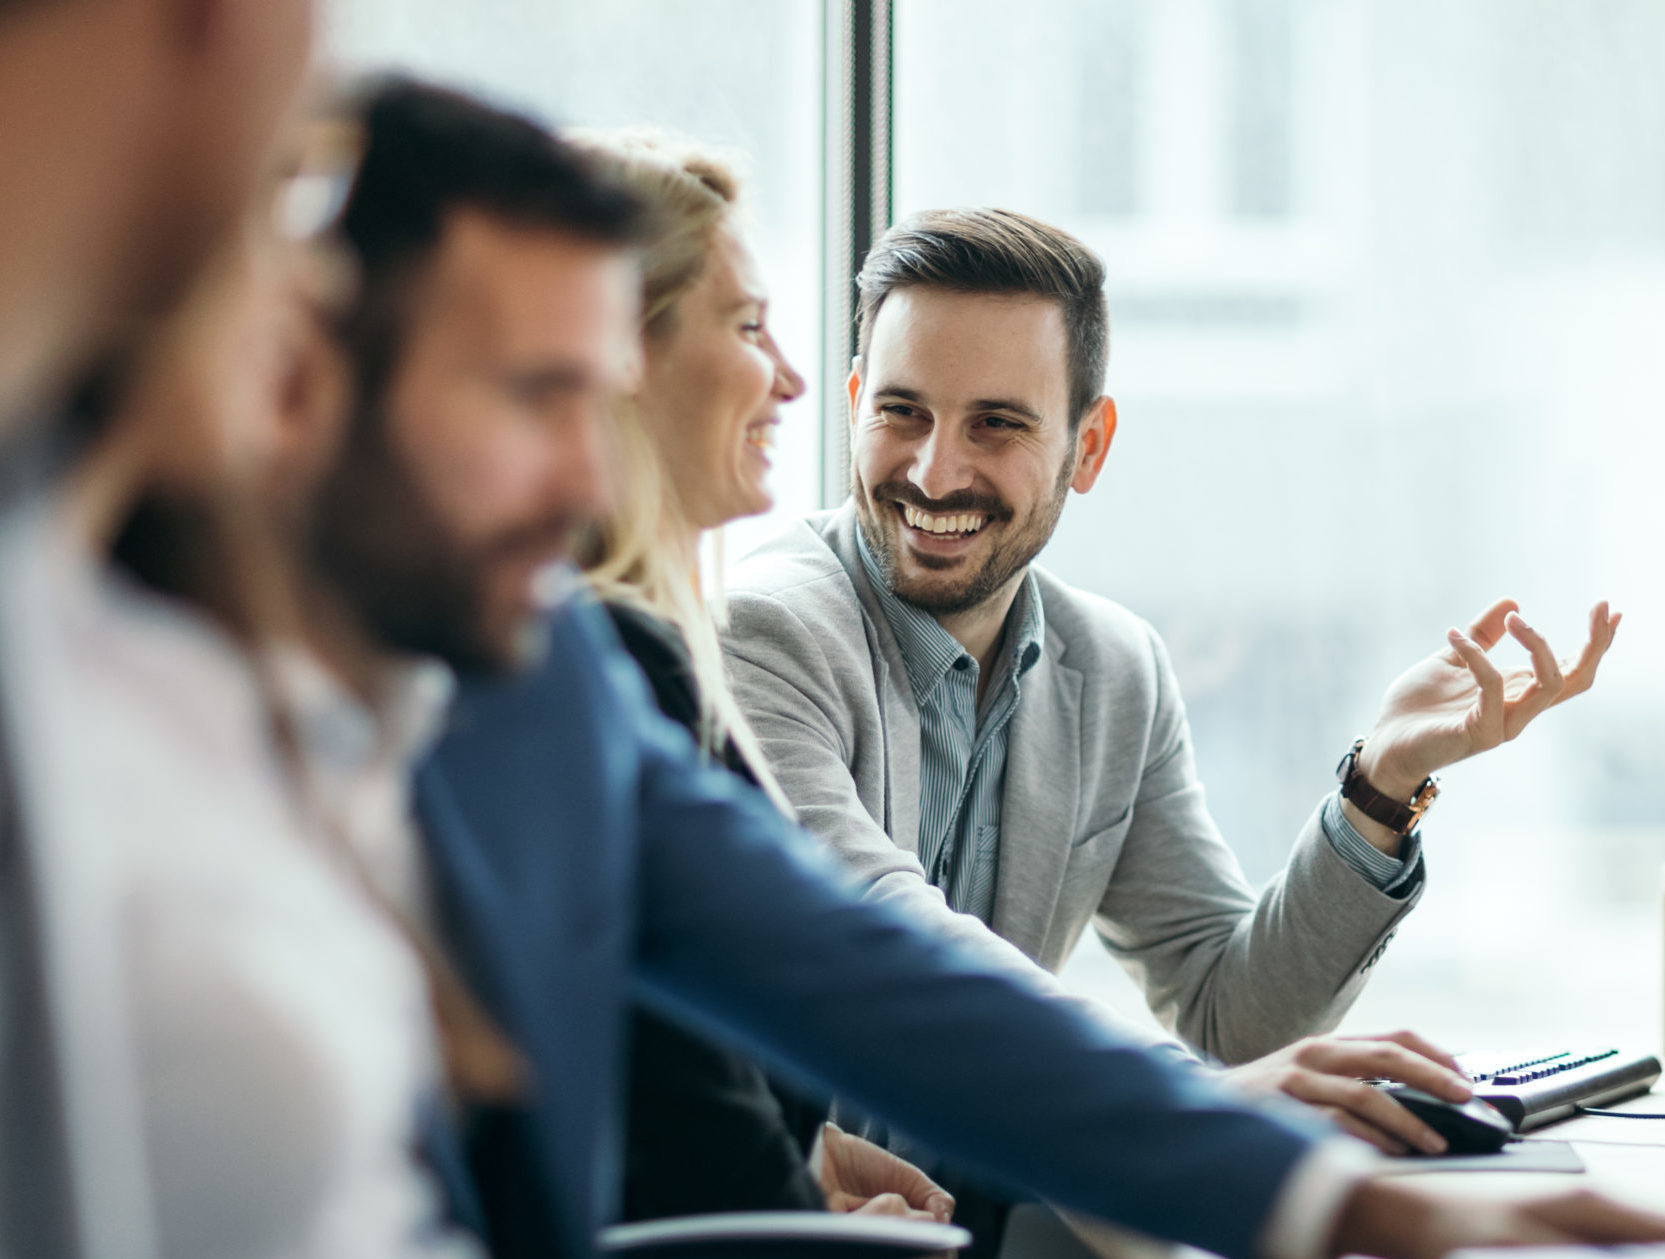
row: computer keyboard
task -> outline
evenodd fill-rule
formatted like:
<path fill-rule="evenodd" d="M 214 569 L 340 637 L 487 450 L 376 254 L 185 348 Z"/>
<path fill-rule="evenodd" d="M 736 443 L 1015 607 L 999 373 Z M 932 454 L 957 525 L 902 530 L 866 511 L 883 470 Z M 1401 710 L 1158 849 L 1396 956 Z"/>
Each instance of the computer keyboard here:
<path fill-rule="evenodd" d="M 1648 1091 L 1661 1076 L 1661 1062 L 1652 1055 L 1626 1052 L 1613 1048 L 1508 1054 L 1480 1051 L 1456 1055 L 1458 1063 L 1475 1084 L 1476 1094 L 1497 1108 L 1513 1123 L 1517 1131 L 1527 1131 L 1574 1115 L 1578 1106 L 1597 1108 Z"/>

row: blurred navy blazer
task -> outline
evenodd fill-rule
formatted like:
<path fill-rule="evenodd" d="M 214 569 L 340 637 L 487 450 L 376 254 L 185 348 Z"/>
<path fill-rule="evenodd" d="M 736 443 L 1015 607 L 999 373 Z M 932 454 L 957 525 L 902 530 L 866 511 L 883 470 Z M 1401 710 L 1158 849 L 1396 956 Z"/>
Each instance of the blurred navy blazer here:
<path fill-rule="evenodd" d="M 1129 1046 L 1064 1003 L 1043 999 L 913 928 L 886 907 L 864 903 L 823 849 L 730 772 L 704 767 L 685 731 L 658 713 L 644 681 L 594 602 L 575 597 L 554 617 L 546 660 L 526 676 L 462 688 L 448 734 L 418 775 L 417 799 L 441 929 L 466 980 L 531 1064 L 536 1079 L 524 1107 L 468 1113 L 436 1128 L 432 1156 L 457 1216 L 483 1233 L 496 1259 L 590 1256 L 596 1230 L 614 1218 L 618 1188 L 625 1017 L 632 997 L 740 1049 L 818 1094 L 840 1094 L 993 1181 L 1160 1236 L 1247 1259 L 1284 1183 L 1320 1131 L 1244 1108 L 1197 1074 Z"/>

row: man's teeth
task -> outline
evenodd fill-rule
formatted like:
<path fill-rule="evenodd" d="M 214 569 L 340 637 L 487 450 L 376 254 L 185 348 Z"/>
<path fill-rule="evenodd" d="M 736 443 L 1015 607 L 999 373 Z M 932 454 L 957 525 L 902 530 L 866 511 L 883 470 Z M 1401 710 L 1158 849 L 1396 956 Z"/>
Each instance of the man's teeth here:
<path fill-rule="evenodd" d="M 771 448 L 774 443 L 773 424 L 746 429 L 745 439 L 749 445 L 763 449 Z"/>
<path fill-rule="evenodd" d="M 967 534 L 977 532 L 987 521 L 986 515 L 969 513 L 946 515 L 934 515 L 920 511 L 903 503 L 902 508 L 906 522 L 912 527 L 932 534 Z"/>

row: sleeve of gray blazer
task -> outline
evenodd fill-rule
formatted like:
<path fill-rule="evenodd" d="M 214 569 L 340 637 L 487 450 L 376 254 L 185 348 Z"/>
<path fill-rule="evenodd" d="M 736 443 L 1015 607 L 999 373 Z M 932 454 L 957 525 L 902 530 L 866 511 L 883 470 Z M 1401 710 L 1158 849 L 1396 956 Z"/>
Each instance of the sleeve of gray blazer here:
<path fill-rule="evenodd" d="M 850 769 L 852 743 L 864 735 L 846 688 L 851 683 L 832 666 L 822 643 L 866 632 L 853 609 L 849 624 L 811 628 L 783 602 L 765 595 L 736 593 L 730 600 L 724 643 L 726 661 L 739 705 L 754 728 L 770 767 L 806 829 L 830 845 L 855 872 L 870 898 L 900 907 L 914 923 L 927 926 L 978 951 L 985 961 L 1054 996 L 1066 996 L 1057 978 L 973 916 L 953 911 L 913 854 L 897 846 L 864 805 Z M 1166 1048 L 1189 1059 L 1185 1049 L 1105 1006 L 1071 997 L 1127 1042 Z"/>
<path fill-rule="evenodd" d="M 1323 834 L 1316 811 L 1302 829 L 1286 869 L 1257 898 L 1207 810 L 1196 768 L 1184 706 L 1166 651 L 1156 633 L 1147 629 L 1157 672 L 1158 697 L 1130 827 L 1094 924 L 1111 951 L 1138 981 L 1158 1019 L 1193 1045 L 1227 1063 L 1248 1061 L 1308 1034 L 1333 1028 L 1356 996 L 1379 949 L 1417 896 L 1398 899 L 1383 894 L 1346 865 Z"/>

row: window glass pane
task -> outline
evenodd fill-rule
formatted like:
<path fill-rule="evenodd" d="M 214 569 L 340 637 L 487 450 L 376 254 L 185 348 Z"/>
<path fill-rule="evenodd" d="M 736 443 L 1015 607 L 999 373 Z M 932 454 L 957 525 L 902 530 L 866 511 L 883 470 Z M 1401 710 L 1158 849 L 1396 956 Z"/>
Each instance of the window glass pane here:
<path fill-rule="evenodd" d="M 1651 0 L 1390 0 L 1039 0 L 1020 8 L 994 0 L 897 0 L 896 212 L 961 203 L 1003 203 L 1069 227 L 1106 256 L 1114 337 L 1109 385 L 1122 424 L 1099 487 L 1071 504 L 1044 561 L 1066 579 L 1119 600 L 1154 621 L 1174 650 L 1215 815 L 1254 880 L 1271 877 L 1390 678 L 1499 595 L 1510 594 L 1563 652 L 1581 644 L 1589 605 L 1610 596 L 1627 620 L 1595 691 L 1480 761 L 1451 769 L 1428 829 L 1427 897 L 1390 947 L 1348 1025 L 1361 1029 L 1413 1024 L 1454 1045 L 1576 1036 L 1658 1043 L 1660 858 L 1665 852 L 1665 776 L 1658 771 L 1665 659 L 1652 645 L 1665 603 L 1657 553 L 1665 512 L 1654 484 L 1665 446 L 1658 406 L 1665 381 L 1665 79 L 1665 8 Z M 1084 983 L 1113 983 L 1097 948 L 1077 958 Z"/>
<path fill-rule="evenodd" d="M 1089 6 L 1080 16 L 1085 25 L 1082 41 L 1073 45 L 1073 59 L 1083 103 L 1079 159 L 1075 164 L 1080 184 L 1076 206 L 1079 213 L 1115 217 L 1131 216 L 1139 211 L 1138 188 L 1139 135 L 1132 125 L 1137 100 L 1144 87 L 1139 77 L 1145 68 L 1136 54 L 1142 11 L 1136 0 L 1108 0 L 1102 4 Z"/>
<path fill-rule="evenodd" d="M 819 504 L 820 450 L 818 400 L 820 156 L 820 6 L 813 0 L 612 0 L 604 4 L 554 4 L 531 0 L 327 0 L 325 46 L 343 71 L 397 68 L 428 75 L 529 112 L 547 122 L 584 126 L 654 125 L 728 148 L 740 157 L 754 248 L 771 295 L 770 318 L 782 346 L 809 384 L 806 396 L 785 412 L 775 455 L 776 510 L 770 519 L 742 522 L 730 549 Z"/>
<path fill-rule="evenodd" d="M 1237 217 L 1285 218 L 1293 211 L 1294 71 L 1294 0 L 1240 0 L 1224 7 L 1222 33 L 1228 54 L 1226 71 L 1230 212 Z"/>

